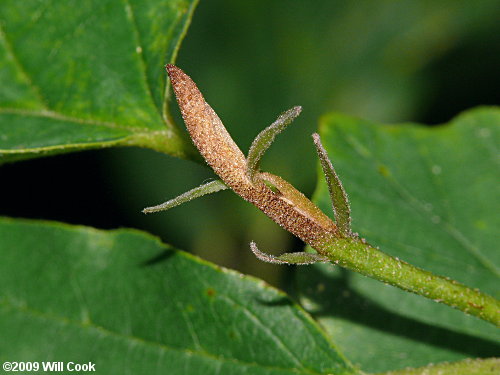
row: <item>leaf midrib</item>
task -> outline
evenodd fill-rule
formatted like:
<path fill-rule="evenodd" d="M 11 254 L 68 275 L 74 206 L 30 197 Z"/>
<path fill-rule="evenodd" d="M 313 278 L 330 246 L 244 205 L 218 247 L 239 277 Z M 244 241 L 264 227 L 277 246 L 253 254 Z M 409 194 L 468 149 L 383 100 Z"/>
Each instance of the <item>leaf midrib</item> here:
<path fill-rule="evenodd" d="M 24 79 L 34 95 L 37 97 L 39 103 L 44 109 L 37 111 L 32 111 L 28 109 L 20 109 L 0 107 L 0 113 L 16 113 L 26 115 L 45 117 L 54 119 L 82 124 L 98 125 L 116 129 L 125 130 L 132 133 L 137 132 L 152 132 L 150 128 L 145 128 L 95 120 L 71 117 L 53 110 L 48 105 L 39 86 L 35 85 L 30 76 L 24 68 L 14 51 L 0 22 L 0 36 L 4 41 L 8 55 L 10 55 L 15 66 Z M 162 108 L 158 108 L 153 98 L 152 89 L 147 79 L 146 63 L 142 52 L 139 57 L 140 64 L 141 80 L 145 88 L 149 101 L 166 128 L 170 128 L 162 113 Z M 130 25 L 133 30 L 136 45 L 144 51 L 141 41 L 140 34 L 135 21 L 135 15 L 133 9 L 128 0 L 123 0 L 124 10 L 126 15 L 130 14 L 130 17 L 125 17 L 130 20 Z"/>
<path fill-rule="evenodd" d="M 142 42 L 141 35 L 137 26 L 135 13 L 133 8 L 129 1 L 130 0 L 122 0 L 124 5 L 124 10 L 126 15 L 130 15 L 129 19 L 133 30 L 136 44 L 141 50 L 141 52 L 136 54 L 140 56 L 139 58 L 141 69 L 141 78 L 146 88 L 148 98 L 158 114 L 160 118 L 164 121 L 164 117 L 162 114 L 162 109 L 157 106 L 155 101 L 153 97 L 153 91 L 151 86 L 147 78 L 147 66 L 146 62 L 144 58 L 144 50 Z"/>
<path fill-rule="evenodd" d="M 86 125 L 99 126 L 126 131 L 132 133 L 154 132 L 155 131 L 144 127 L 129 126 L 112 122 L 81 118 L 68 116 L 61 113 L 50 110 L 33 110 L 12 108 L 0 107 L 0 114 L 16 114 L 26 116 L 48 118 L 59 121 L 63 121 Z"/>

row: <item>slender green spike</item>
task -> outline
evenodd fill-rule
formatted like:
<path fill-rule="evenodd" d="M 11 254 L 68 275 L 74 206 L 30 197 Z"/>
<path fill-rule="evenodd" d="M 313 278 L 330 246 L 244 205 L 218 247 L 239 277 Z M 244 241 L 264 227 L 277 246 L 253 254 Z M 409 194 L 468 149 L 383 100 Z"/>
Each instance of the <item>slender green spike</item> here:
<path fill-rule="evenodd" d="M 257 137 L 254 140 L 249 150 L 247 161 L 248 175 L 253 181 L 253 178 L 259 169 L 261 158 L 272 143 L 277 135 L 281 132 L 297 117 L 298 117 L 302 109 L 302 106 L 296 106 L 286 111 L 279 116 L 276 121 L 259 133 Z"/>
<path fill-rule="evenodd" d="M 214 193 L 229 188 L 220 180 L 215 180 L 202 185 L 182 194 L 179 196 L 170 200 L 159 205 L 146 208 L 141 212 L 146 213 L 150 213 L 162 211 L 167 210 L 171 208 L 182 204 L 204 195 Z"/>
<path fill-rule="evenodd" d="M 313 138 L 321 164 L 327 183 L 333 207 L 335 220 L 340 232 L 347 237 L 352 237 L 351 226 L 350 208 L 347 195 L 339 178 L 330 160 L 326 151 L 321 142 L 319 134 L 313 133 Z"/>
<path fill-rule="evenodd" d="M 255 242 L 250 242 L 250 247 L 255 256 L 259 259 L 265 262 L 276 264 L 301 265 L 305 265 L 312 264 L 320 262 L 329 262 L 329 259 L 320 255 L 313 253 L 298 252 L 296 253 L 284 253 L 279 256 L 275 256 L 265 253 L 261 252 L 258 248 Z"/>

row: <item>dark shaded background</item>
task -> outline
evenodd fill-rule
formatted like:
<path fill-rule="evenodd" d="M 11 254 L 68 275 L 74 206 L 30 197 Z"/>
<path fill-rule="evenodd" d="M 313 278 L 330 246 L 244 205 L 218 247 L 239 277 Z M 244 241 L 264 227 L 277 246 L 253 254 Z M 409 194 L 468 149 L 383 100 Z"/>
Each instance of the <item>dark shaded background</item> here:
<path fill-rule="evenodd" d="M 479 104 L 499 104 L 500 28 L 498 21 L 500 2 L 483 0 L 413 1 L 264 1 L 238 2 L 227 0 L 201 1 L 176 63 L 192 76 L 244 151 L 248 148 L 254 136 L 276 118 L 278 114 L 294 105 L 303 105 L 303 114 L 276 142 L 265 158 L 262 168 L 285 177 L 309 196 L 313 191 L 316 178 L 316 161 L 310 134 L 316 129 L 320 116 L 328 111 L 338 111 L 376 121 L 394 123 L 407 121 L 434 124 L 445 122 L 460 112 Z M 248 247 L 249 240 L 254 239 L 265 252 L 300 250 L 301 244 L 251 206 L 227 191 L 203 198 L 168 212 L 145 216 L 140 211 L 144 207 L 162 202 L 200 184 L 214 174 L 199 165 L 141 149 L 114 149 L 76 153 L 6 165 L 1 170 L 3 192 L 0 196 L 1 215 L 48 219 L 105 228 L 131 227 L 144 229 L 161 237 L 164 241 L 220 264 L 256 275 L 283 287 L 288 268 L 263 264 L 255 260 Z M 178 109 L 173 105 L 173 111 L 178 119 Z"/>

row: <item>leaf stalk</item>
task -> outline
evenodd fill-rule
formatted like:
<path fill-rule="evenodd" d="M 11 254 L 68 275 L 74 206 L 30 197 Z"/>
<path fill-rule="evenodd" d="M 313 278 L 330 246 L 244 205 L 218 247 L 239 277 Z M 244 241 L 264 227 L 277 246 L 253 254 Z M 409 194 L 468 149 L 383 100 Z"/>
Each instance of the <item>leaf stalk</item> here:
<path fill-rule="evenodd" d="M 333 263 L 409 292 L 422 296 L 447 305 L 494 324 L 500 327 L 500 301 L 495 298 L 476 289 L 471 288 L 447 277 L 439 276 L 408 263 L 396 257 L 391 256 L 379 250 L 360 238 L 349 238 L 343 239 L 331 238 L 315 248 L 320 254 L 329 258 Z"/>

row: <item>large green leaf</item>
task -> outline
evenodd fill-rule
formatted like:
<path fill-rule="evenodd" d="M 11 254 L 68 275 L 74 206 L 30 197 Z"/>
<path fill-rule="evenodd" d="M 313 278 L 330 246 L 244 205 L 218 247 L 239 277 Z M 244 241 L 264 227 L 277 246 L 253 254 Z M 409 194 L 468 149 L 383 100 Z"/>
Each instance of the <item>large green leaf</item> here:
<path fill-rule="evenodd" d="M 170 119 L 164 105 L 166 92 L 164 66 L 166 62 L 172 62 L 189 23 L 197 0 L 100 0 L 75 1 L 3 0 L 0 5 L 0 154 L 3 160 L 34 157 L 40 154 L 66 152 L 79 149 L 117 145 L 136 145 L 154 148 L 178 156 L 183 156 L 190 152 L 189 143 L 185 142 Z"/>
<path fill-rule="evenodd" d="M 382 250 L 438 274 L 447 276 L 499 297 L 499 268 L 498 236 L 499 169 L 498 148 L 500 140 L 500 111 L 495 108 L 480 108 L 463 114 L 448 124 L 430 128 L 412 124 L 392 126 L 375 124 L 338 114 L 328 115 L 322 119 L 320 131 L 325 145 L 350 197 L 353 217 L 353 229 Z M 440 304 L 399 290 L 363 276 L 334 267 L 320 266 L 300 269 L 299 282 L 305 307 L 316 316 L 348 356 L 366 371 L 383 371 L 410 366 L 421 366 L 431 362 L 458 360 L 465 357 L 485 357 L 499 354 L 500 332 L 489 324 Z M 314 200 L 325 210 L 331 210 L 327 187 L 321 175 Z"/>
<path fill-rule="evenodd" d="M 0 348 L 0 361 L 56 361 L 93 362 L 99 374 L 317 374 L 352 374 L 357 373 L 336 350 L 311 318 L 283 294 L 260 281 L 210 264 L 183 252 L 172 250 L 147 234 L 131 230 L 103 231 L 54 223 L 5 219 L 0 219 Z"/>

